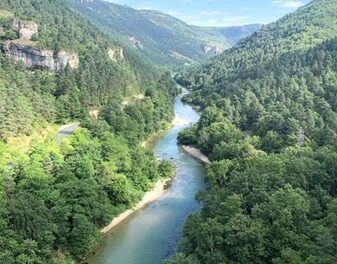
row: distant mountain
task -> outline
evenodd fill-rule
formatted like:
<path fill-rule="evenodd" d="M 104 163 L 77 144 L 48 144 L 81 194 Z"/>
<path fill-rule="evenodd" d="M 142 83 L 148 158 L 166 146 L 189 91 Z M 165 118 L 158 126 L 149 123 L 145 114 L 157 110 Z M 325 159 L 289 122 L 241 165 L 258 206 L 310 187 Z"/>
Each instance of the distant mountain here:
<path fill-rule="evenodd" d="M 183 73 L 176 78 L 193 90 L 184 100 L 200 107 L 203 111 L 199 123 L 179 135 L 179 143 L 194 145 L 210 158 L 212 163 L 207 170 L 208 189 L 199 196 L 204 206 L 202 211 L 191 215 L 187 222 L 178 252 L 168 264 L 195 263 L 306 263 L 337 263 L 337 205 L 337 170 L 335 166 L 337 157 L 337 0 L 315 0 L 274 23 L 266 26 L 207 64 Z"/>
<path fill-rule="evenodd" d="M 136 54 L 114 43 L 111 38 L 74 11 L 62 0 L 0 0 L 0 263 L 35 263 L 62 264 L 80 262 L 89 254 L 102 237 L 100 230 L 119 214 L 135 205 L 159 178 L 169 177 L 169 169 L 173 173 L 173 166 L 168 163 L 159 163 L 152 152 L 140 146 L 150 135 L 167 127 L 173 118 L 173 99 L 177 94 L 177 88 L 169 72 L 165 74 Z M 68 126 L 56 133 L 60 125 L 80 122 L 80 128 L 74 131 Z M 65 134 L 68 138 L 62 142 L 57 135 Z"/>
<path fill-rule="evenodd" d="M 110 97 L 116 98 L 121 104 L 124 97 L 144 93 L 153 83 L 157 84 L 162 72 L 158 70 L 150 63 L 135 52 L 124 48 L 70 8 L 63 0 L 12 0 L 8 1 L 0 0 L 0 103 L 1 107 L 0 114 L 0 140 L 23 134 L 29 134 L 37 127 L 41 127 L 45 123 L 66 122 L 71 119 L 80 119 L 88 115 L 91 109 L 98 109 L 104 106 Z M 45 74 L 49 76 L 47 80 L 42 79 Z M 26 68 L 19 68 L 22 62 Z M 31 71 L 37 73 L 32 76 Z M 18 79 L 18 71 L 21 77 Z"/>
<path fill-rule="evenodd" d="M 107 33 L 111 34 L 122 45 L 126 45 L 135 50 L 139 51 L 144 57 L 157 64 L 168 66 L 178 66 L 184 64 L 190 64 L 194 62 L 201 62 L 212 56 L 216 55 L 228 48 L 242 36 L 244 37 L 254 32 L 257 27 L 237 27 L 229 29 L 215 28 L 206 28 L 191 26 L 176 18 L 158 11 L 148 10 L 136 10 L 129 7 L 114 4 L 99 0 L 67 0 L 71 7 L 87 18 Z"/>
<path fill-rule="evenodd" d="M 337 6 L 335 0 L 315 0 L 307 5 L 299 9 L 295 12 L 287 15 L 275 22 L 267 25 L 236 45 L 232 48 L 224 52 L 214 60 L 201 67 L 197 74 L 185 74 L 190 77 L 195 76 L 198 80 L 200 75 L 206 75 L 216 83 L 222 83 L 226 80 L 231 80 L 233 74 L 238 74 L 242 75 L 242 71 L 256 68 L 258 64 L 263 64 L 286 53 L 301 52 L 322 44 L 325 41 L 337 36 L 337 28 L 336 24 L 337 20 L 336 14 Z"/>
<path fill-rule="evenodd" d="M 233 45 L 240 41 L 240 40 L 245 38 L 251 35 L 252 33 L 257 31 L 262 28 L 263 24 L 248 24 L 250 25 L 236 26 L 219 28 L 217 27 L 194 27 L 196 28 L 203 31 L 216 37 L 223 37 Z"/>

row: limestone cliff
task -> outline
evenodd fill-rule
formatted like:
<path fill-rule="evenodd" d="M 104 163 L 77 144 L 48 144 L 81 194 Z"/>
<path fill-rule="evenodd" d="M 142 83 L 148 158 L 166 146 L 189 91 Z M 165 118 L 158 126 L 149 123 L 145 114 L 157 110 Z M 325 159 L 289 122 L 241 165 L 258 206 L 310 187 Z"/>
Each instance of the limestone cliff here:
<path fill-rule="evenodd" d="M 1 43 L 2 49 L 3 52 L 14 60 L 23 62 L 29 67 L 33 69 L 45 69 L 51 71 L 57 72 L 68 65 L 74 69 L 78 67 L 79 63 L 79 59 L 78 55 L 74 52 L 61 51 L 56 54 L 50 50 L 38 48 L 37 44 L 33 38 L 38 36 L 38 27 L 37 23 L 30 21 L 22 21 L 17 18 L 13 15 L 9 20 L 11 26 L 11 30 L 17 33 L 17 39 L 13 40 L 8 40 Z M 0 24 L 0 33 L 4 31 Z"/>
<path fill-rule="evenodd" d="M 203 50 L 205 54 L 219 55 L 220 54 L 224 51 L 224 48 L 219 47 L 216 45 L 208 44 L 204 44 L 203 46 Z"/>
<path fill-rule="evenodd" d="M 77 54 L 73 52 L 60 51 L 56 56 L 53 51 L 49 50 L 45 50 L 34 47 L 31 43 L 26 44 L 22 43 L 23 44 L 16 43 L 12 41 L 6 41 L 4 44 L 3 49 L 6 54 L 16 61 L 22 61 L 29 67 L 33 69 L 44 69 L 55 72 L 59 71 L 67 65 L 74 69 L 78 67 L 79 63 L 79 59 Z"/>
<path fill-rule="evenodd" d="M 20 39 L 27 40 L 31 40 L 33 36 L 38 34 L 38 26 L 36 23 L 32 22 L 25 22 L 21 21 L 20 24 L 19 33 Z"/>
<path fill-rule="evenodd" d="M 37 35 L 38 33 L 38 26 L 35 22 L 29 21 L 21 21 L 16 18 L 13 18 L 12 29 L 15 31 L 19 34 L 19 38 L 22 40 L 31 40 L 33 36 Z"/>

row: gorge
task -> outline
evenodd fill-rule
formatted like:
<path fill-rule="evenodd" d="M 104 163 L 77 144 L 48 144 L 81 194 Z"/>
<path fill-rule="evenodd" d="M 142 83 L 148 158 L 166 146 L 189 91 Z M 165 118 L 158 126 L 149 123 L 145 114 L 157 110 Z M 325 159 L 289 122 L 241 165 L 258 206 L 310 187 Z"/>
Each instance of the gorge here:
<path fill-rule="evenodd" d="M 173 16 L 135 4 L 130 7 L 98 0 L 0 0 L 0 263 L 13 264 L 161 264 L 247 264 L 337 264 L 337 7 L 336 0 L 285 0 L 280 1 L 260 0 L 245 6 L 239 1 L 226 1 L 231 8 L 220 5 L 225 1 L 156 1 L 151 4 L 169 4 L 183 13 L 196 14 L 201 26 L 181 15 Z M 263 26 L 256 24 L 246 26 L 218 27 L 212 26 L 261 21 L 270 14 L 278 20 Z M 259 16 L 261 20 L 246 20 L 245 13 Z M 167 189 L 163 188 L 165 181 L 173 178 Z M 227 9 L 241 16 L 230 17 Z M 142 0 L 124 0 L 130 3 Z"/>
<path fill-rule="evenodd" d="M 124 264 L 159 264 L 174 253 L 178 242 L 181 238 L 183 225 L 188 215 L 192 212 L 199 209 L 201 205 L 195 200 L 196 193 L 204 188 L 204 167 L 197 161 L 188 156 L 177 144 L 177 135 L 183 129 L 198 121 L 200 115 L 193 108 L 181 102 L 181 97 L 187 93 L 187 89 L 183 89 L 183 93 L 175 99 L 174 106 L 176 118 L 172 128 L 160 135 L 151 145 L 155 152 L 157 159 L 164 159 L 171 160 L 176 168 L 176 176 L 171 185 L 159 199 L 144 208 L 137 211 L 124 221 L 110 231 L 104 240 L 102 246 L 98 248 L 94 255 L 86 261 L 90 264 L 101 264 L 105 263 Z"/>

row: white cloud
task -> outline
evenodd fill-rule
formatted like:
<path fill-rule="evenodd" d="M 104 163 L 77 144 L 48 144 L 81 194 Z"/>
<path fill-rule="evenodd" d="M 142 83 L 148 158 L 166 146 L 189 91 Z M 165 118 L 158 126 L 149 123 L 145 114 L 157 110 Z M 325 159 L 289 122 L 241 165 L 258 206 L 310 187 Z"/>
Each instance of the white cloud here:
<path fill-rule="evenodd" d="M 278 6 L 284 8 L 298 8 L 304 5 L 305 5 L 305 3 L 301 1 L 295 0 L 274 0 L 273 3 Z"/>

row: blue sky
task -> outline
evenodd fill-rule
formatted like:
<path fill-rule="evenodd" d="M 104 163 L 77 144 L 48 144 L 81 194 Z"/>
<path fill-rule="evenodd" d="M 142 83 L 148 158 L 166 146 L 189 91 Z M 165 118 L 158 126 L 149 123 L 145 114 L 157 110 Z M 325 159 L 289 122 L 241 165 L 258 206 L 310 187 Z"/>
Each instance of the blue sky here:
<path fill-rule="evenodd" d="M 299 7 L 311 1 L 309 0 L 107 0 L 115 3 L 129 6 L 138 9 L 152 9 L 161 11 L 177 17 L 190 24 L 204 26 L 225 26 L 240 25 L 254 23 L 266 23 L 274 21 L 286 14 L 295 10 Z"/>

